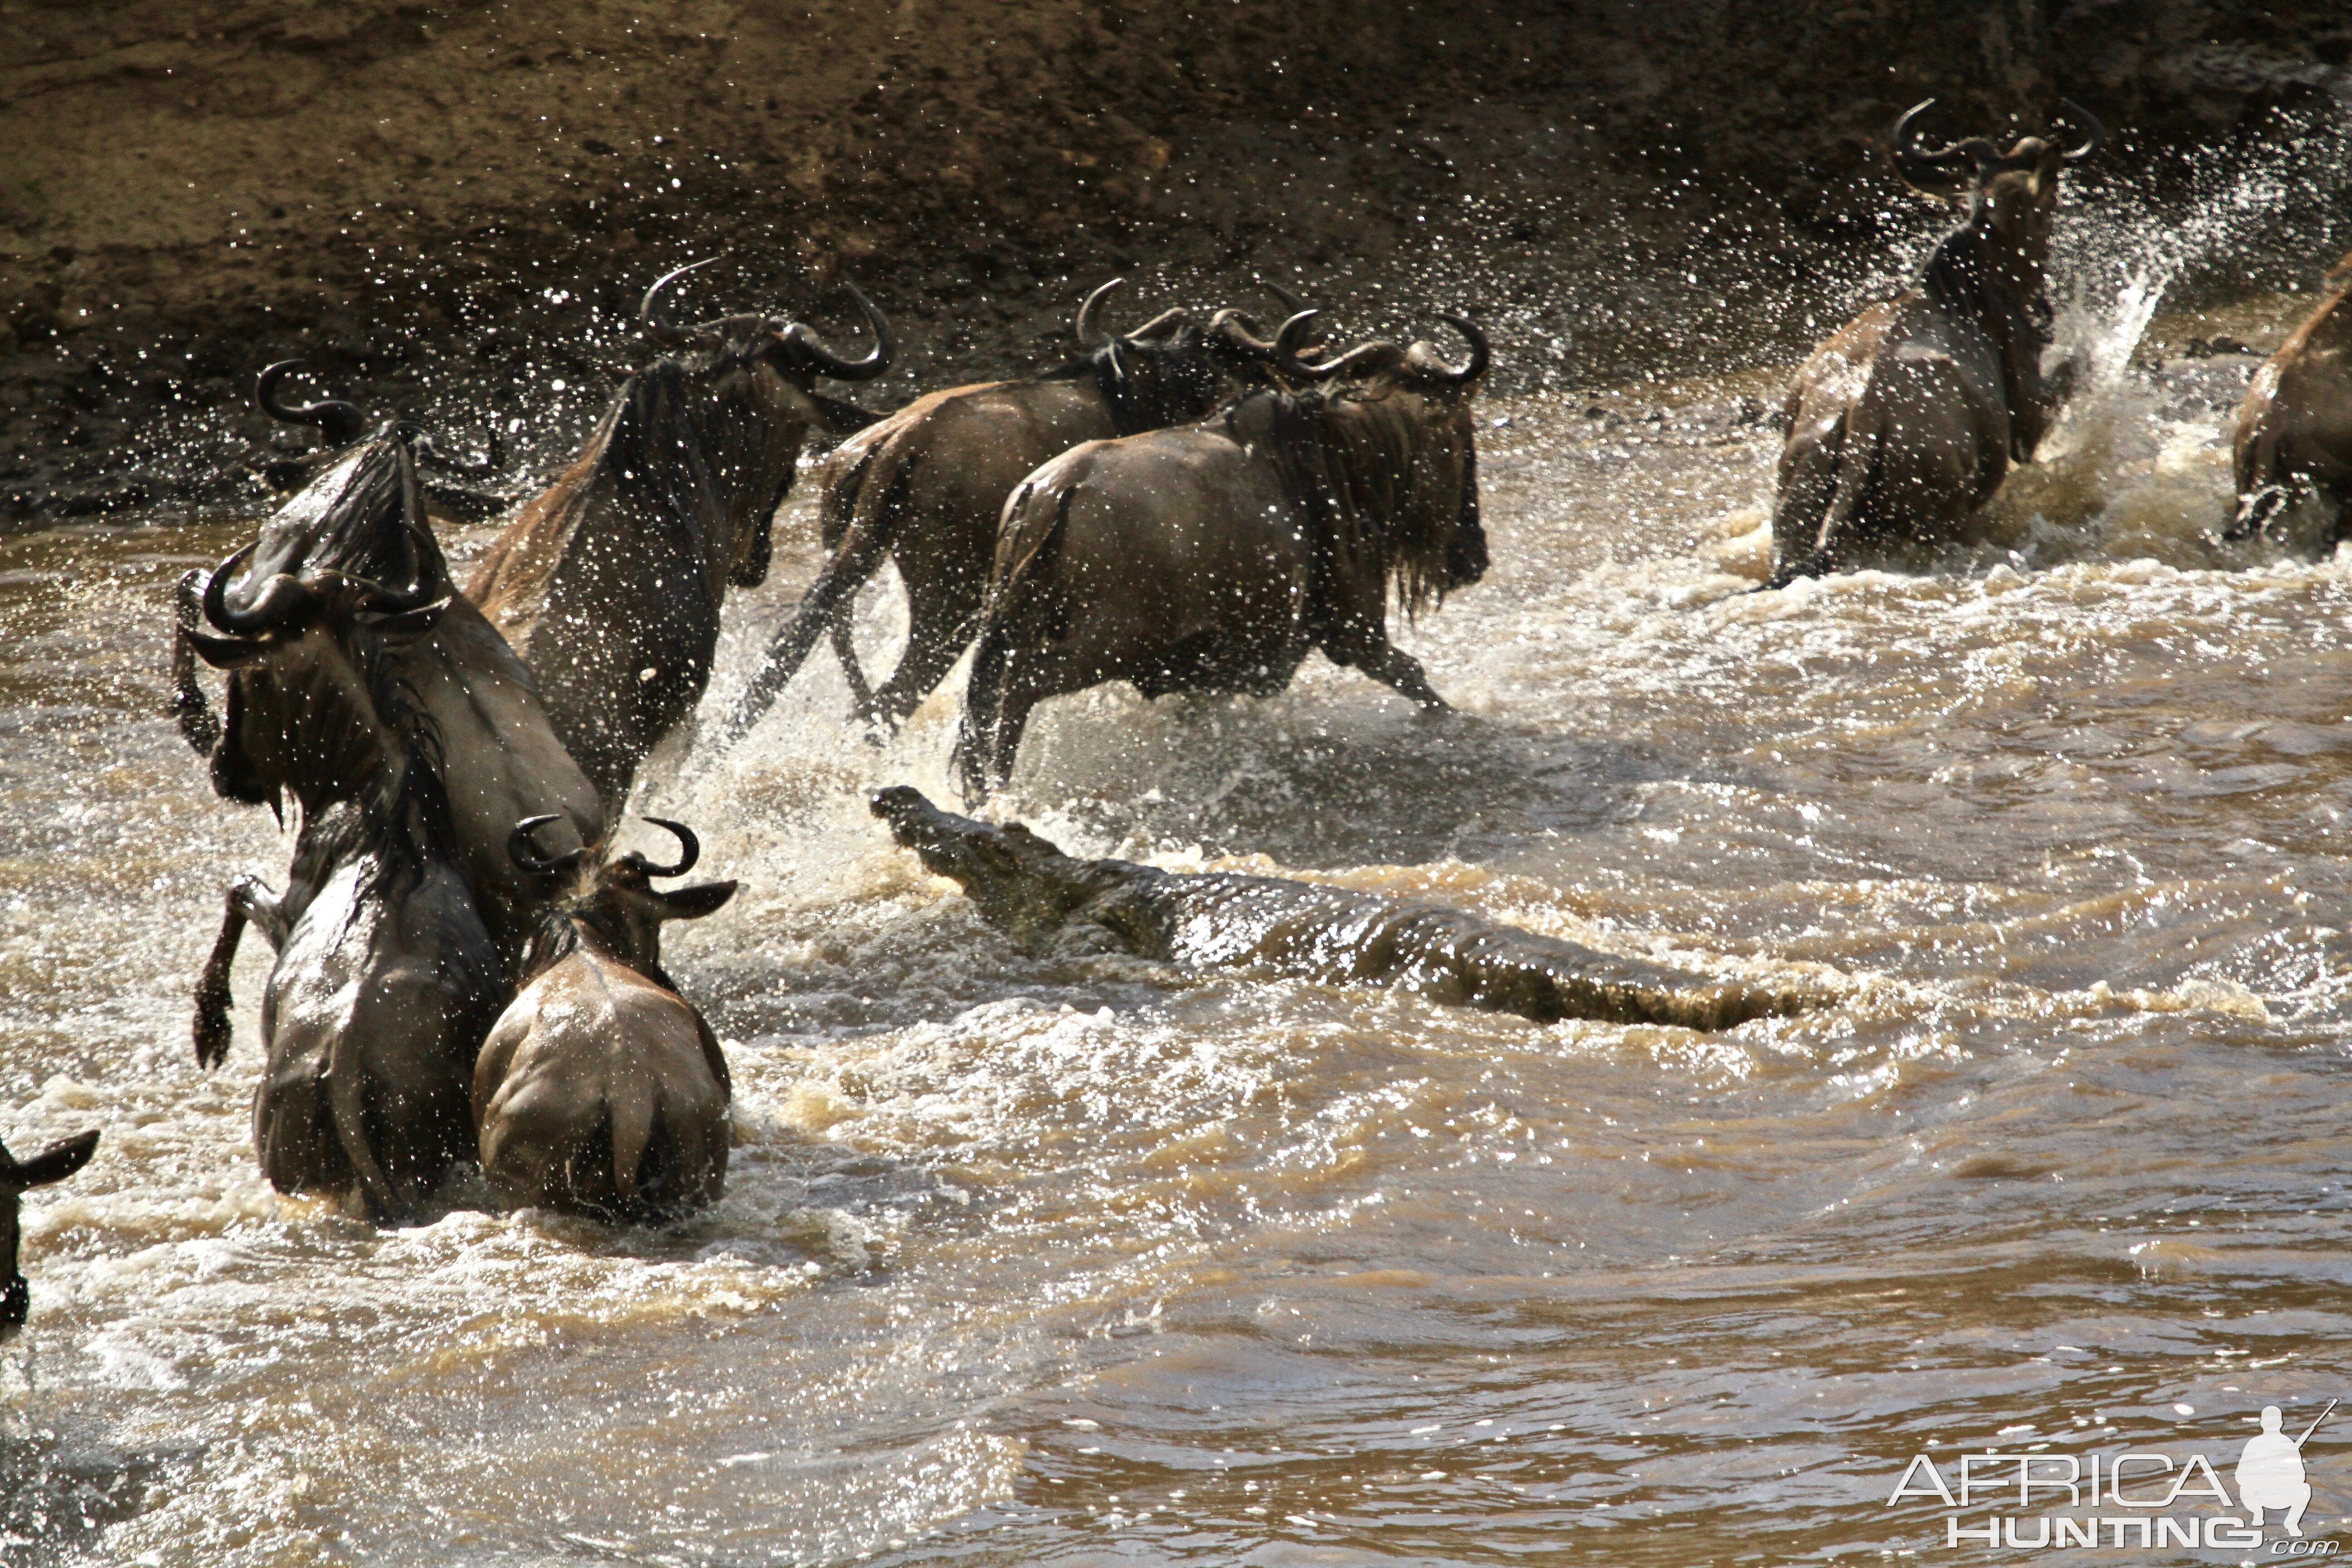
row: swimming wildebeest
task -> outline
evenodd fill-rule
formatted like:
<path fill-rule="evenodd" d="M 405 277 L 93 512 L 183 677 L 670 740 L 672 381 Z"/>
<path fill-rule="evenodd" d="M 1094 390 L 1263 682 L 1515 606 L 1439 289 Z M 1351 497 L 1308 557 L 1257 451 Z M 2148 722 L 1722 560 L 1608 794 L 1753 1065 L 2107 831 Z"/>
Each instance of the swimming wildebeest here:
<path fill-rule="evenodd" d="M 20 1224 L 19 1198 L 25 1191 L 65 1180 L 87 1163 L 100 1141 L 100 1131 L 92 1130 L 62 1142 L 26 1161 L 18 1162 L 0 1145 L 0 1341 L 15 1336 L 26 1321 L 30 1301 L 29 1285 L 19 1268 Z"/>
<path fill-rule="evenodd" d="M 229 1049 L 230 970 L 246 925 L 257 925 L 278 952 L 261 1009 L 264 1073 L 254 1100 L 254 1143 L 265 1174 L 279 1191 L 339 1192 L 356 1184 L 375 1218 L 408 1217 L 454 1164 L 473 1153 L 468 1094 L 474 1055 L 508 992 L 499 955 L 460 866 L 443 780 L 443 741 L 416 700 L 415 645 L 434 634 L 454 605 L 445 574 L 431 572 L 415 543 L 394 553 L 407 571 L 401 588 L 332 568 L 275 575 L 247 621 L 228 606 L 231 579 L 263 541 L 236 552 L 204 585 L 201 623 L 181 627 L 182 639 L 208 662 L 232 670 L 230 734 L 215 761 L 270 774 L 286 763 L 285 787 L 302 804 L 301 830 L 282 899 L 255 877 L 238 877 L 227 891 L 223 926 L 198 986 L 195 1033 L 198 1061 L 217 1067 Z M 356 454 L 353 484 L 330 498 L 363 514 L 331 553 L 348 563 L 388 553 L 357 547 L 375 519 L 410 516 L 420 504 L 405 445 L 395 435 Z"/>
<path fill-rule="evenodd" d="M 755 314 L 733 315 L 683 328 L 662 318 L 656 298 L 683 268 L 655 282 L 640 305 L 644 326 L 671 352 L 628 378 L 573 463 L 495 542 L 466 590 L 533 670 L 556 731 L 600 790 L 615 821 L 637 764 L 697 705 L 709 680 L 727 586 L 757 586 L 770 570 L 772 518 L 793 482 L 803 437 L 811 424 L 848 434 L 877 417 L 813 392 L 818 377 L 865 382 L 888 369 L 895 345 L 885 316 L 845 280 L 877 341 L 864 360 L 839 359 L 805 323 Z"/>
<path fill-rule="evenodd" d="M 870 807 L 933 873 L 959 881 L 986 921 L 1025 947 L 1103 947 L 1194 967 L 1223 965 L 1261 969 L 1320 982 L 1394 984 L 1442 1004 L 1514 1013 L 1542 1022 L 1571 1017 L 1721 1030 L 1759 1016 L 1793 1013 L 1804 1004 L 1797 997 L 1612 955 L 1451 909 L 1289 880 L 1230 874 L 1174 874 L 1121 860 L 1076 860 L 1019 824 L 1001 827 L 939 810 L 915 790 L 900 785 L 874 794 Z"/>
<path fill-rule="evenodd" d="M 1979 137 L 1930 152 L 1918 142 L 1915 127 L 1930 99 L 1906 111 L 1894 127 L 1891 153 L 1903 180 L 1922 193 L 1967 204 L 1967 221 L 1940 241 L 1908 289 L 1892 300 L 1871 306 L 1818 347 L 1795 374 L 1782 409 L 1789 433 L 1780 461 L 1769 588 L 1841 568 L 1860 547 L 1902 540 L 1937 542 L 1991 498 L 2013 461 L 2030 461 L 2055 412 L 2060 395 L 2040 372 L 2051 319 L 2044 276 L 2061 172 L 2098 150 L 2105 130 L 2085 110 L 2063 104 L 2087 134 L 2071 152 L 2035 136 L 2021 139 L 2005 153 Z"/>
<path fill-rule="evenodd" d="M 1125 280 L 1114 278 L 1086 298 L 1076 319 L 1082 356 L 1033 379 L 959 386 L 927 395 L 845 442 L 829 461 L 820 529 L 828 559 L 790 621 L 777 633 L 728 721 L 727 738 L 740 737 L 768 709 L 797 670 L 821 633 L 827 631 L 856 698 L 858 717 L 904 718 L 943 679 L 971 637 L 984 596 L 1001 511 L 1016 484 L 1045 462 L 1081 442 L 1114 438 L 1199 418 L 1212 410 L 1236 379 L 1263 384 L 1273 345 L 1255 340 L 1246 316 L 1226 310 L 1202 327 L 1183 309 L 1171 309 L 1124 336 L 1108 336 L 1094 322 L 1103 298 Z M 899 666 L 877 692 L 868 689 L 850 637 L 855 595 L 887 557 L 894 561 L 908 595 L 910 631 Z M 1302 303 L 1285 289 L 1266 286 L 1295 314 Z"/>
<path fill-rule="evenodd" d="M 2252 378 L 2236 426 L 2232 458 L 2239 509 L 2223 537 L 2235 540 L 2261 531 L 2305 501 L 2318 507 L 2326 544 L 2340 534 L 2344 507 L 2352 500 L 2352 254 L 2346 255 L 2324 279 L 2325 300 Z"/>
<path fill-rule="evenodd" d="M 1286 687 L 1308 652 L 1318 648 L 1433 710 L 1446 707 L 1417 661 L 1390 643 L 1385 624 L 1390 581 L 1409 614 L 1483 576 L 1488 557 L 1478 510 L 1471 395 L 1491 362 L 1486 339 L 1467 319 L 1444 316 L 1472 346 L 1467 363 L 1450 367 L 1428 343 L 1367 342 L 1333 360 L 1309 364 L 1297 358 L 1313 311 L 1286 321 L 1275 345 L 1276 369 L 1307 389 L 1252 391 L 1198 424 L 1079 446 L 1033 473 L 1006 502 L 956 751 L 968 802 L 1008 779 L 1029 712 L 1040 700 L 1123 679 L 1150 699 L 1173 691 L 1273 693 Z"/>
<path fill-rule="evenodd" d="M 390 425 L 349 450 L 211 574 L 190 573 L 181 583 L 173 662 L 182 733 L 210 758 L 213 786 L 226 799 L 282 809 L 290 795 L 306 822 L 380 787 L 391 746 L 374 712 L 371 677 L 332 609 L 344 595 L 362 589 L 372 614 L 434 612 L 417 636 L 382 635 L 369 643 L 383 686 L 400 690 L 432 739 L 435 771 L 446 784 L 451 844 L 478 910 L 510 966 L 530 938 L 542 889 L 515 868 L 506 851 L 512 823 L 523 816 L 559 813 L 574 845 L 598 837 L 604 814 L 594 789 L 555 737 L 530 672 L 472 605 L 458 597 L 428 522 L 406 432 Z M 194 675 L 196 657 L 229 672 L 225 716 L 215 720 Z"/>
<path fill-rule="evenodd" d="M 677 824 L 648 817 L 678 837 L 678 862 L 664 868 L 634 852 L 592 866 L 571 896 L 550 906 L 533 942 L 521 990 L 491 1028 L 474 1072 L 472 1100 L 482 1170 L 503 1201 L 627 1222 L 666 1219 L 715 1200 L 722 1192 L 730 1139 L 730 1079 L 721 1048 L 700 1013 L 683 999 L 658 959 L 661 921 L 702 917 L 720 908 L 737 889 L 733 880 L 659 891 L 651 879 L 685 874 L 700 851 L 693 833 Z M 550 859 L 534 851 L 530 836 L 544 818 L 523 821 L 513 828 L 512 857 L 533 874 L 553 878 L 579 870 L 597 852 L 584 848 Z"/>
<path fill-rule="evenodd" d="M 229 1043 L 230 968 L 244 925 L 257 925 L 278 952 L 261 1006 L 264 1070 L 254 1101 L 254 1144 L 264 1173 L 278 1191 L 338 1193 L 357 1185 L 373 1218 L 409 1218 L 454 1165 L 475 1155 L 468 1097 L 476 1053 L 508 993 L 496 948 L 446 848 L 446 807 L 429 765 L 414 748 L 386 778 L 384 796 L 339 803 L 305 820 L 282 899 L 249 875 L 231 883 L 223 929 L 198 989 L 198 1058 L 208 1068 L 225 1060 Z"/>

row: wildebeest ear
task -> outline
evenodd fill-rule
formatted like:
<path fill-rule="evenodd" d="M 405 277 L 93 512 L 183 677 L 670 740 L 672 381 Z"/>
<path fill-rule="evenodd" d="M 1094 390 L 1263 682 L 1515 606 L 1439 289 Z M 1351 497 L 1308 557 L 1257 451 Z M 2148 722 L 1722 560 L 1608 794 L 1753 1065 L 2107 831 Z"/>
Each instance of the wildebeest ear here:
<path fill-rule="evenodd" d="M 18 1163 L 0 1149 L 0 1192 L 13 1193 L 61 1181 L 80 1169 L 92 1155 L 100 1139 L 100 1131 L 95 1129 L 58 1144 L 29 1160 Z"/>
<path fill-rule="evenodd" d="M 260 639 L 225 637 L 197 628 L 188 628 L 184 634 L 198 655 L 212 668 L 226 670 L 237 668 L 257 660 L 270 651 L 271 645 Z"/>
<path fill-rule="evenodd" d="M 822 422 L 831 433 L 846 437 L 880 421 L 885 416 L 867 411 L 849 403 L 812 392 L 808 396 L 822 416 Z"/>
<path fill-rule="evenodd" d="M 712 913 L 726 904 L 738 889 L 740 882 L 729 880 L 656 892 L 654 896 L 662 919 L 697 919 Z"/>

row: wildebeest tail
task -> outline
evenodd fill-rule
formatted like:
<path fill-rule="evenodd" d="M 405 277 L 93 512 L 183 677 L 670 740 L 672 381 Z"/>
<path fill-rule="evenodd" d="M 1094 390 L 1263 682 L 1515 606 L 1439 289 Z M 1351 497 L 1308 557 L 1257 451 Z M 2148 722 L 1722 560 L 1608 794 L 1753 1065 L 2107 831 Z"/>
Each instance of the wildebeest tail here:
<path fill-rule="evenodd" d="M 624 1215 L 643 1214 L 646 1205 L 641 1190 L 644 1178 L 656 1173 L 648 1169 L 647 1154 L 660 1117 L 650 1082 L 639 1081 L 630 1085 L 627 1093 L 614 1094 L 608 1100 L 613 1184 Z"/>
<path fill-rule="evenodd" d="M 332 1047 L 326 1077 L 330 1112 L 344 1157 L 360 1183 L 372 1215 L 380 1217 L 402 1217 L 407 1211 L 375 1156 L 365 1116 L 365 1096 L 369 1086 L 366 1075 L 346 1058 L 352 1047 L 347 1038 L 339 1038 Z"/>

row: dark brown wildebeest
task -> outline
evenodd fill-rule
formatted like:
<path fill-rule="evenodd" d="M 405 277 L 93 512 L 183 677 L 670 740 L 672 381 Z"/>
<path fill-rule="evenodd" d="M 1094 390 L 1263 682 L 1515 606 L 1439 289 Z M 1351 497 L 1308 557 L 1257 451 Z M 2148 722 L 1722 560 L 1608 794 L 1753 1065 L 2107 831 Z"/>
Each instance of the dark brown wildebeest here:
<path fill-rule="evenodd" d="M 1923 193 L 1968 205 L 1965 224 L 1940 241 L 1908 289 L 1890 300 L 1871 306 L 1818 347 L 1796 374 L 1781 411 L 1788 426 L 1772 525 L 1774 564 L 1767 588 L 1841 568 L 1858 548 L 1902 540 L 1935 542 L 1991 498 L 2011 464 L 2030 460 L 2054 415 L 2059 394 L 2040 373 L 2052 312 L 2044 289 L 2049 236 L 2063 170 L 2094 153 L 2105 139 L 2099 121 L 2071 101 L 2063 106 L 2087 133 L 2071 152 L 2035 136 L 2021 139 L 2005 153 L 1979 137 L 1930 152 L 1918 143 L 1914 124 L 1933 99 L 1906 110 L 1894 127 L 1891 153 L 1903 180 Z"/>
<path fill-rule="evenodd" d="M 230 965 L 244 925 L 256 924 L 278 952 L 260 1014 L 265 1068 L 254 1100 L 254 1143 L 263 1173 L 279 1192 L 341 1193 L 356 1184 L 373 1218 L 410 1218 L 454 1165 L 475 1155 L 468 1099 L 476 1053 L 508 994 L 498 952 L 447 848 L 446 805 L 429 763 L 414 749 L 385 778 L 385 795 L 337 803 L 304 822 L 283 898 L 249 875 L 232 881 L 223 929 L 198 989 L 198 1060 L 208 1068 L 219 1065 L 229 1048 Z"/>
<path fill-rule="evenodd" d="M 1514 1013 L 1547 1023 L 1567 1017 L 1670 1024 L 1703 1030 L 1726 1029 L 1759 1016 L 1794 1013 L 1805 1004 L 1793 994 L 1717 981 L 1482 919 L 1465 910 L 1286 879 L 1229 874 L 1176 874 L 1121 860 L 1076 860 L 1018 823 L 1000 826 L 940 811 L 911 787 L 897 786 L 871 795 L 870 807 L 932 872 L 958 881 L 988 923 L 1029 950 L 1117 950 L 1195 967 L 1220 965 L 1280 973 L 1324 983 L 1392 984 L 1442 1004 Z"/>
<path fill-rule="evenodd" d="M 655 282 L 640 306 L 644 324 L 671 353 L 629 377 L 573 463 L 495 542 L 466 590 L 533 670 L 556 731 L 602 792 L 609 819 L 616 820 L 635 768 L 658 742 L 694 710 L 709 680 L 727 586 L 757 586 L 770 567 L 772 518 L 793 480 L 803 437 L 811 424 L 848 434 L 877 417 L 813 392 L 819 376 L 857 383 L 884 374 L 895 352 L 887 320 L 850 283 L 842 284 L 875 332 L 876 348 L 859 362 L 835 357 L 807 324 L 754 314 L 730 316 L 684 328 L 659 314 L 657 295 L 683 268 Z"/>
<path fill-rule="evenodd" d="M 659 867 L 635 852 L 593 866 L 570 897 L 549 907 L 531 948 L 522 988 L 489 1031 L 474 1073 L 472 1102 L 482 1170 L 502 1201 L 622 1221 L 664 1220 L 716 1200 L 723 1189 L 730 1139 L 730 1077 L 722 1051 L 701 1014 L 684 1000 L 659 962 L 659 926 L 667 920 L 700 918 L 720 908 L 737 889 L 732 880 L 658 891 L 651 879 L 685 874 L 699 857 L 696 837 L 681 825 L 648 817 L 677 837 L 682 851 L 675 866 Z M 531 847 L 530 835 L 545 818 L 522 821 L 513 828 L 513 858 L 533 874 L 551 877 L 579 868 L 595 850 L 543 859 Z"/>
<path fill-rule="evenodd" d="M 2267 528 L 2304 502 L 2316 505 L 2326 544 L 2341 535 L 2344 508 L 2352 500 L 2352 254 L 2347 254 L 2326 275 L 2324 301 L 2252 378 L 2236 426 L 2232 460 L 2239 510 L 2222 537 L 2239 540 Z"/>
<path fill-rule="evenodd" d="M 268 365 L 257 377 L 256 401 L 264 411 L 282 422 L 312 426 L 320 429 L 323 449 L 295 458 L 280 457 L 261 465 L 264 477 L 279 490 L 307 485 L 340 451 L 366 435 L 369 418 L 356 405 L 332 398 L 302 405 L 288 404 L 278 395 L 285 377 L 300 364 L 299 360 L 285 360 Z M 412 432 L 411 445 L 423 473 L 421 481 L 426 499 L 462 521 L 481 521 L 504 510 L 511 499 L 462 481 L 484 479 L 503 468 L 506 458 L 495 423 L 488 428 L 487 455 L 471 464 L 443 456 L 422 431 Z"/>
<path fill-rule="evenodd" d="M 1086 298 L 1076 319 L 1082 356 L 1032 379 L 959 386 L 927 395 L 845 442 L 828 461 L 820 527 L 827 561 L 793 615 L 774 637 L 727 722 L 725 740 L 740 739 L 783 690 L 821 634 L 828 631 L 862 718 L 901 720 L 944 678 L 972 634 L 985 591 L 1000 514 L 1013 488 L 1040 465 L 1081 442 L 1114 438 L 1198 419 L 1210 412 L 1237 381 L 1263 384 L 1272 352 L 1238 311 L 1220 311 L 1203 329 L 1185 309 L 1171 309 L 1124 336 L 1108 336 L 1095 324 L 1101 301 L 1125 280 L 1114 278 Z M 868 689 L 849 637 L 853 600 L 887 556 L 895 562 L 908 598 L 909 638 L 898 668 L 878 691 Z M 1278 285 L 1265 285 L 1295 314 L 1304 303 Z"/>
<path fill-rule="evenodd" d="M 26 1322 L 30 1304 L 29 1286 L 19 1267 L 20 1225 L 19 1195 L 32 1188 L 54 1184 L 70 1176 L 89 1162 L 100 1140 L 100 1131 L 94 1129 L 62 1142 L 26 1161 L 16 1161 L 0 1145 L 0 1341 L 15 1336 Z"/>
<path fill-rule="evenodd" d="M 1286 321 L 1276 345 L 1277 368 L 1309 389 L 1253 391 L 1198 424 L 1076 447 L 1030 475 L 1006 503 L 956 752 L 968 801 L 1007 780 L 1030 710 L 1042 699 L 1125 679 L 1150 699 L 1173 691 L 1271 693 L 1284 689 L 1310 650 L 1361 670 L 1433 711 L 1445 707 L 1418 662 L 1388 641 L 1385 610 L 1391 579 L 1408 614 L 1481 578 L 1488 558 L 1478 507 L 1471 395 L 1491 361 L 1486 339 L 1466 318 L 1444 316 L 1472 346 L 1466 365 L 1447 366 L 1428 343 L 1367 342 L 1333 360 L 1309 364 L 1296 358 L 1313 311 Z"/>
<path fill-rule="evenodd" d="M 387 757 L 398 750 L 374 710 L 371 678 L 331 609 L 354 591 L 385 634 L 365 645 L 388 666 L 383 679 L 408 694 L 446 786 L 451 844 L 478 908 L 510 966 L 529 940 L 543 889 L 516 870 L 505 849 L 514 819 L 555 811 L 577 845 L 598 837 L 604 813 L 593 787 L 555 738 L 530 672 L 472 605 L 458 597 L 425 516 L 415 463 L 404 432 L 391 426 L 349 450 L 210 575 L 194 572 L 182 581 L 173 661 L 182 732 L 210 758 L 213 785 L 226 799 L 279 810 L 290 795 L 308 822 L 382 785 Z M 196 657 L 228 671 L 225 723 L 212 714 L 194 674 Z M 436 607 L 418 636 L 402 637 L 383 619 Z"/>

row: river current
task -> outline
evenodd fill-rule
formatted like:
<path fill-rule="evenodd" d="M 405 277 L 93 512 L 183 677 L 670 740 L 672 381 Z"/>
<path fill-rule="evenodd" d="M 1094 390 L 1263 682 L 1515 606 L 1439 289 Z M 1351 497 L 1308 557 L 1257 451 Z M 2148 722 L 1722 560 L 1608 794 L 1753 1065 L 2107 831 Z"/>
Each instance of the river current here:
<path fill-rule="evenodd" d="M 88 1125 L 105 1130 L 94 1163 L 26 1204 L 31 1324 L 0 1366 L 0 1556 L 54 1564 L 1773 1563 L 1948 1557 L 1940 1504 L 1888 1499 L 1915 1454 L 2208 1452 L 2223 1466 L 2273 1403 L 2294 1429 L 2352 1385 L 2345 1193 L 2352 889 L 2352 558 L 2203 542 L 2230 505 L 2225 429 L 2252 360 L 2231 355 L 2132 368 L 2158 288 L 2070 317 L 2098 366 L 2087 395 L 1962 548 L 1758 595 L 1774 449 L 1762 373 L 1619 395 L 1487 398 L 1479 406 L 1492 574 L 1401 635 L 1460 711 L 1438 720 L 1318 659 L 1279 698 L 1146 702 L 1120 687 L 1046 706 L 999 812 L 1082 852 L 1317 879 L 1454 903 L 1597 946 L 1829 994 L 1832 1005 L 1714 1035 L 1449 1011 L 1401 994 L 1013 950 L 867 816 L 866 791 L 910 782 L 944 802 L 960 673 L 894 737 L 847 726 L 845 686 L 822 652 L 740 751 L 663 758 L 644 804 L 701 831 L 708 873 L 745 879 L 732 906 L 668 936 L 668 964 L 709 1015 L 734 1066 L 738 1140 L 723 1203 L 653 1232 L 457 1206 L 431 1224 L 386 1231 L 262 1183 L 247 1133 L 265 948 L 247 943 L 231 1060 L 207 1076 L 188 1047 L 189 993 L 233 871 L 281 878 L 291 843 L 265 812 L 222 805 L 164 715 L 169 584 L 250 533 L 252 520 L 47 532 L 0 546 L 0 1130 L 19 1154 Z M 782 519 L 771 583 L 730 599 L 717 703 L 814 571 L 807 486 Z M 2309 1444 L 2315 1538 L 2352 1516 L 2352 1418 Z M 2169 326 L 2275 344 L 2310 300 L 2278 294 Z M 904 617 L 887 586 L 859 611 L 868 668 L 887 668 Z"/>

